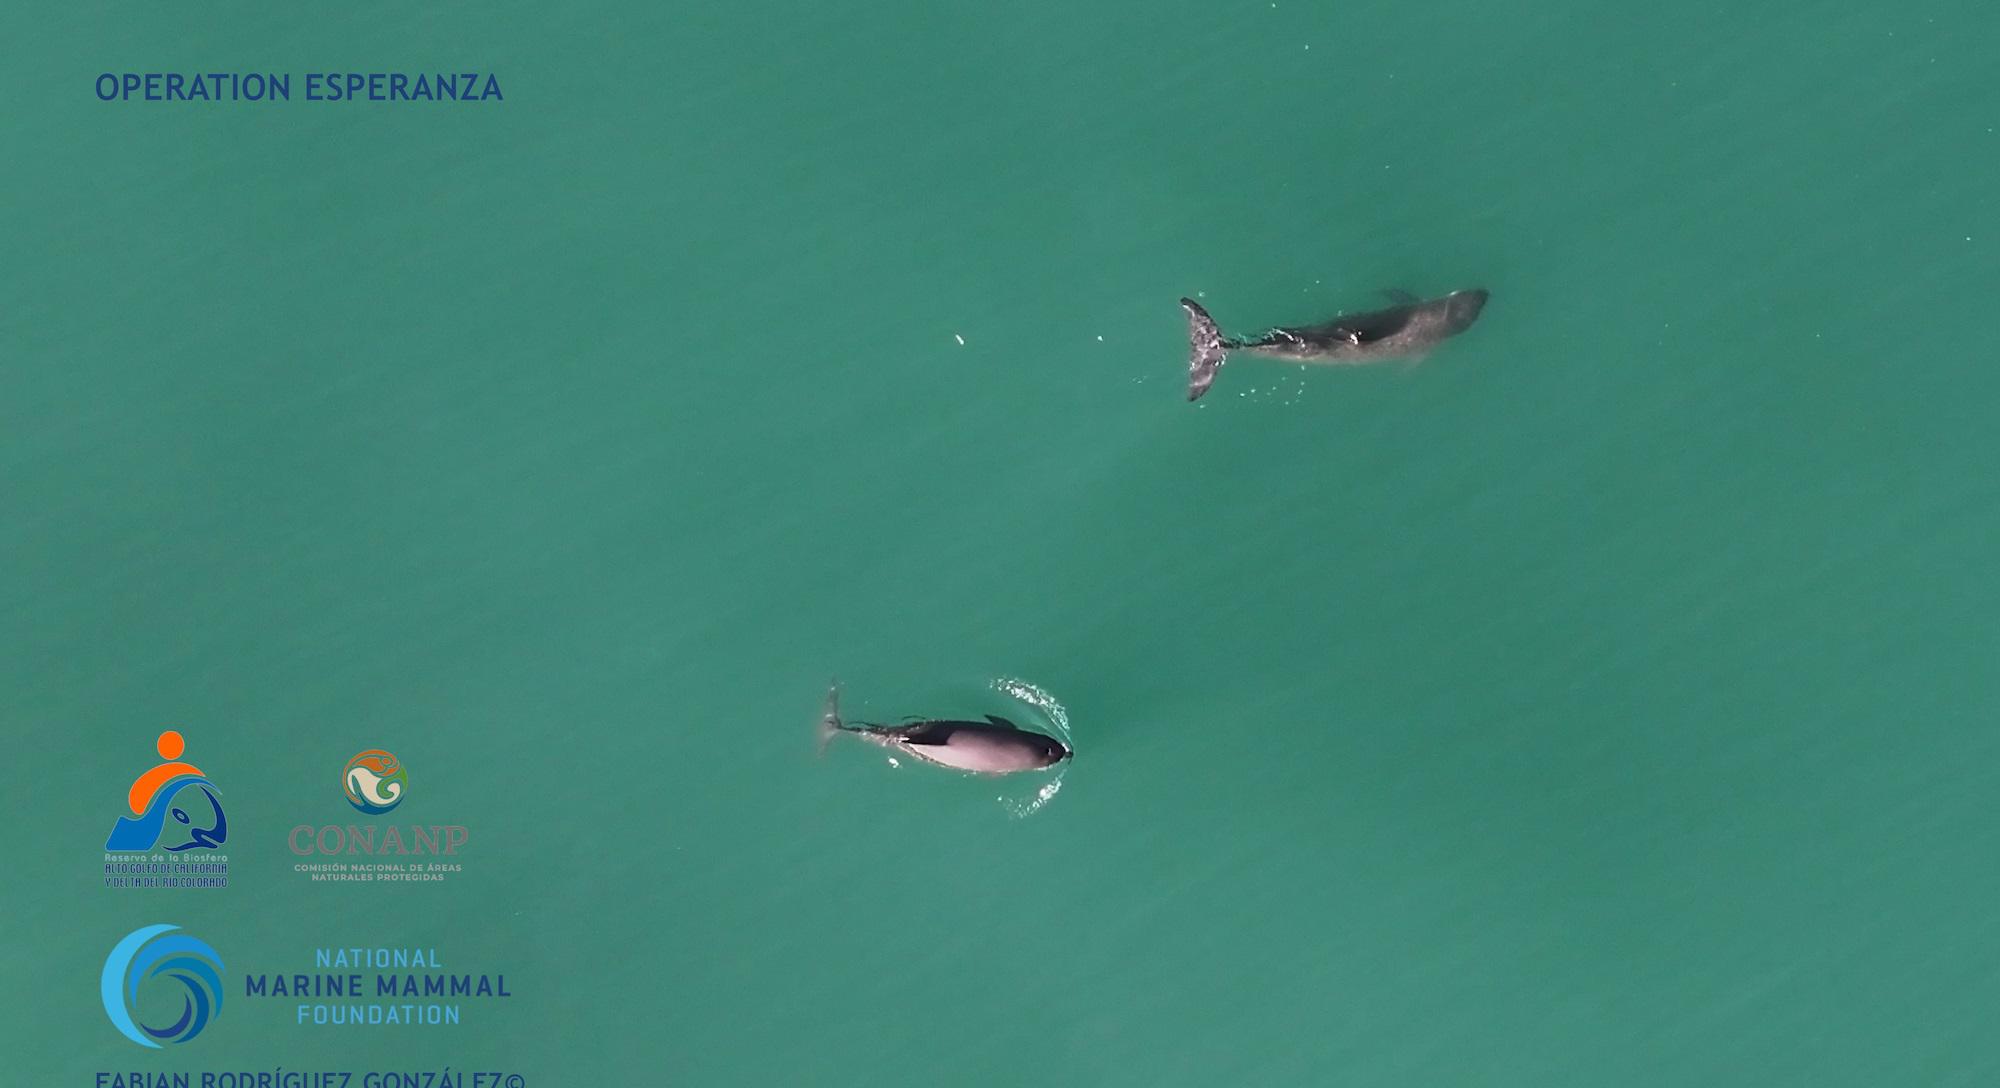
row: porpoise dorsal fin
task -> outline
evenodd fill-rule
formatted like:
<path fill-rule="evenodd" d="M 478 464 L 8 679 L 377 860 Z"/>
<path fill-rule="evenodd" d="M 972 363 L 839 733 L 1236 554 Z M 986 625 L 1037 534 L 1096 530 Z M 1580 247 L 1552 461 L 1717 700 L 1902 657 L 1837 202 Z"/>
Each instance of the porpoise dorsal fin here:
<path fill-rule="evenodd" d="M 1011 721 L 992 714 L 988 714 L 984 716 L 988 722 L 996 726 L 1010 730 L 1019 731 L 1019 727 Z"/>

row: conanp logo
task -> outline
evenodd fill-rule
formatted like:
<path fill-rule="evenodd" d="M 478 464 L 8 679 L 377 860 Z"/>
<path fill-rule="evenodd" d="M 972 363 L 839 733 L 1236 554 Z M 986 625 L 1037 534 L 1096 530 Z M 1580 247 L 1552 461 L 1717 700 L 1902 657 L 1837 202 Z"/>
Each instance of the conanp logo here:
<path fill-rule="evenodd" d="M 227 838 L 227 823 L 216 786 L 196 767 L 180 760 L 186 746 L 180 733 L 170 730 L 159 733 L 155 748 L 163 762 L 139 775 L 128 791 L 128 807 L 132 815 L 118 818 L 105 844 L 106 851 L 141 852 L 157 849 L 173 852 L 195 849 L 213 850 L 222 846 Z"/>
<path fill-rule="evenodd" d="M 210 946 L 169 924 L 154 924 L 132 931 L 115 946 L 105 962 L 101 982 L 102 1001 L 112 1024 L 131 1041 L 150 1048 L 161 1048 L 162 1042 L 183 1043 L 195 1038 L 220 1010 L 223 996 L 222 960 Z M 141 1019 L 141 990 L 162 976 L 178 981 L 184 989 L 178 1019 L 173 1018 L 171 997 L 154 996 L 143 1003 L 150 1020 L 171 1019 L 169 1026 L 155 1027 Z"/>
<path fill-rule="evenodd" d="M 300 823 L 291 828 L 286 841 L 292 854 L 302 858 L 318 855 L 325 860 L 296 861 L 291 870 L 312 882 L 328 885 L 398 881 L 435 883 L 463 870 L 456 856 L 469 838 L 464 825 L 436 823 L 405 824 L 373 819 L 344 823 Z M 373 818 L 398 809 L 408 796 L 408 774 L 396 756 L 383 749 L 366 749 L 352 756 L 342 768 L 342 794 L 352 809 Z M 419 809 L 431 807 L 438 795 L 428 795 L 430 800 L 419 800 Z M 428 860 L 405 860 L 412 855 L 429 855 Z"/>
<path fill-rule="evenodd" d="M 343 770 L 343 787 L 348 803 L 363 813 L 378 815 L 394 809 L 404 797 L 407 786 L 407 774 L 393 754 L 383 750 L 372 749 L 360 752 L 349 760 Z"/>

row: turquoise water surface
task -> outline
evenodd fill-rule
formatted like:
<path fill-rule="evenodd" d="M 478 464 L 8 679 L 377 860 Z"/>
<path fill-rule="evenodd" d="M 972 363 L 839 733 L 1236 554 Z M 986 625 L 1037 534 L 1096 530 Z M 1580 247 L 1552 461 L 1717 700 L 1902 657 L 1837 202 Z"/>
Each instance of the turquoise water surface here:
<path fill-rule="evenodd" d="M 1986 296 L 2000 271 L 1995 15 L 1971 0 L 1635 8 L 1582 3 L 826 5 L 86 8 L 0 16 L 8 159 L 0 318 L 0 721 L 15 750 L 7 949 L 16 982 L 0 1038 L 20 1084 L 86 1085 L 106 1071 L 503 1070 L 531 1085 L 1984 1085 L 2000 1077 L 1994 803 L 2000 343 Z M 1199 405 L 1184 401 L 1185 294 L 1236 333 L 1472 286 L 1493 292 L 1481 322 L 1416 366 L 1313 370 L 1239 357 Z M 242 976 L 313 971 L 317 948 L 433 948 L 447 972 L 504 975 L 511 997 L 467 1002 L 458 1025 L 316 1027 Z M 170 727 L 228 811 L 227 889 L 105 888 L 101 842 Z M 815 762 L 811 727 L 832 676 L 855 718 L 1005 715 L 1074 739 L 1061 785 L 968 779 L 844 742 Z M 223 959 L 223 1006 L 196 1040 L 146 1051 L 107 1023 L 99 976 L 120 937 L 156 922 L 185 926 Z M 100 72 L 494 72 L 501 102 L 99 102 Z M 462 869 L 440 883 L 313 883 L 290 834 L 347 825 L 465 828 Z M 409 799 L 378 817 L 342 800 L 343 763 L 372 748 L 401 760 Z"/>

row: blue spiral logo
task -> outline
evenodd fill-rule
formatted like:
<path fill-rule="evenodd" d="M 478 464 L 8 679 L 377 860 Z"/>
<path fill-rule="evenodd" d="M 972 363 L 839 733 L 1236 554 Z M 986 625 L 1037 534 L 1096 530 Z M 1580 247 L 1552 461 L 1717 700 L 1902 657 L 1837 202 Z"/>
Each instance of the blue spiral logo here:
<path fill-rule="evenodd" d="M 155 924 L 133 931 L 116 945 L 105 962 L 100 989 L 107 1016 L 123 1035 L 142 1046 L 160 1049 L 162 1041 L 181 1044 L 195 1038 L 220 1010 L 223 992 L 221 973 L 225 967 L 212 947 L 168 924 Z M 186 990 L 179 1019 L 167 1027 L 153 1027 L 137 1020 L 134 1010 L 141 986 L 147 980 L 163 976 L 177 980 Z"/>

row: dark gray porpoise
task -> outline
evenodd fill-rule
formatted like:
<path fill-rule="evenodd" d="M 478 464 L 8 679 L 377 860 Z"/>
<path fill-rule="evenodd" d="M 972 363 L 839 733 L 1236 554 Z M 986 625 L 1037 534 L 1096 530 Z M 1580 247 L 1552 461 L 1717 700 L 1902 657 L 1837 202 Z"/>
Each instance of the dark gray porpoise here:
<path fill-rule="evenodd" d="M 1205 309 L 1191 298 L 1179 300 L 1188 318 L 1190 343 L 1188 401 L 1197 400 L 1208 390 L 1231 349 L 1294 362 L 1321 364 L 1362 364 L 1391 358 L 1419 356 L 1442 341 L 1469 328 L 1478 317 L 1489 295 L 1484 289 L 1472 289 L 1425 301 L 1403 292 L 1390 292 L 1398 304 L 1383 310 L 1348 315 L 1320 325 L 1275 329 L 1253 339 L 1225 338 Z"/>
<path fill-rule="evenodd" d="M 1045 769 L 1061 762 L 1073 754 L 1061 741 L 1024 729 L 1005 719 L 988 715 L 984 721 L 929 719 L 894 725 L 842 722 L 838 710 L 838 685 L 829 689 L 818 731 L 821 751 L 834 736 L 843 732 L 918 760 L 971 773 L 998 774 Z"/>

